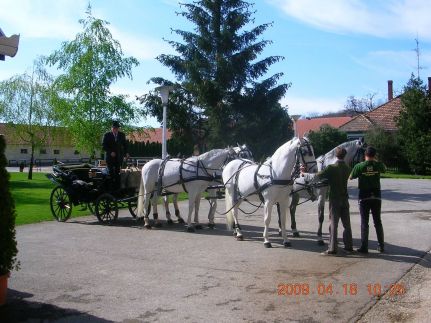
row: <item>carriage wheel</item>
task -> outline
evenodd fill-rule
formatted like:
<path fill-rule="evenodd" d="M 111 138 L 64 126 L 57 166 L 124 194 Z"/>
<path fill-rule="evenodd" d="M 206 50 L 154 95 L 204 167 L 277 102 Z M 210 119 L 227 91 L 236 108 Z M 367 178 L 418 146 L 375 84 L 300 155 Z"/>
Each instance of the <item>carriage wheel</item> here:
<path fill-rule="evenodd" d="M 65 222 L 70 218 L 72 210 L 72 204 L 71 199 L 66 190 L 62 186 L 58 186 L 51 191 L 50 200 L 50 205 L 53 216 L 57 221 L 61 222 Z"/>
<path fill-rule="evenodd" d="M 95 214 L 98 219 L 101 223 L 110 223 L 114 221 L 118 218 L 118 208 L 117 201 L 115 197 L 108 193 L 104 193 L 97 198 L 95 204 Z"/>
<path fill-rule="evenodd" d="M 128 203 L 128 207 L 129 211 L 133 218 L 136 218 L 137 214 L 137 210 L 138 206 L 137 204 L 137 200 L 132 200 L 134 201 L 129 201 Z"/>

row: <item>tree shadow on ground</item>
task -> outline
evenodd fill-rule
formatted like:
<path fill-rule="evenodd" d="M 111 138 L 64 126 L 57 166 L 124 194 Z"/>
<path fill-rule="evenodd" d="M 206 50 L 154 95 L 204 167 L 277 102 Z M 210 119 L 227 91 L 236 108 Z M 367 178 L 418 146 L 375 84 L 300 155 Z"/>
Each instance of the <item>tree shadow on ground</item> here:
<path fill-rule="evenodd" d="M 63 308 L 50 304 L 31 301 L 27 299 L 33 297 L 33 295 L 28 293 L 18 291 L 12 289 L 8 289 L 7 297 L 7 301 L 5 305 L 0 307 L 0 315 L 1 321 L 10 323 L 17 322 L 24 322 L 28 321 L 33 322 L 49 322 L 59 320 L 73 322 L 99 322 L 103 323 L 112 322 L 74 309 Z"/>

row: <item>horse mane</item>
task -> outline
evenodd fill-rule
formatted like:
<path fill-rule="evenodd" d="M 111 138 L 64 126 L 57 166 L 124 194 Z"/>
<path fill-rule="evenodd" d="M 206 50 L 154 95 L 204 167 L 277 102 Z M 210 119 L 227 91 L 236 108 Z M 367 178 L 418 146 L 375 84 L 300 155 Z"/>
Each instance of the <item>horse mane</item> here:
<path fill-rule="evenodd" d="M 292 139 L 288 141 L 277 149 L 274 153 L 270 158 L 273 159 L 275 156 L 288 147 L 290 147 L 295 144 L 296 144 L 296 141 L 299 141 L 300 143 L 300 139 L 297 137 L 293 137 Z"/>
<path fill-rule="evenodd" d="M 358 140 L 353 140 L 342 143 L 325 154 L 320 156 L 317 159 L 316 157 L 316 161 L 320 162 L 323 160 L 325 160 L 331 158 L 336 158 L 335 155 L 335 151 L 338 147 L 346 149 L 348 151 L 351 146 L 356 146 Z"/>
<path fill-rule="evenodd" d="M 215 155 L 221 152 L 222 151 L 224 151 L 224 149 L 214 149 L 212 150 L 211 150 L 198 156 L 198 160 L 205 160 L 209 159 Z"/>

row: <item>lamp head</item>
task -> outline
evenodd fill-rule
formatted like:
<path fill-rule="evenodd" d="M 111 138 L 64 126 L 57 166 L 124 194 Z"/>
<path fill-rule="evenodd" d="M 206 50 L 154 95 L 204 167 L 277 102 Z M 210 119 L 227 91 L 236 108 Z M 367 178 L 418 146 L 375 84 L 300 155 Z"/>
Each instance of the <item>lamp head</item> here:
<path fill-rule="evenodd" d="M 164 105 L 168 103 L 169 93 L 169 92 L 173 90 L 174 87 L 172 86 L 163 85 L 165 86 L 160 86 L 155 88 L 155 90 L 159 92 L 162 102 L 163 106 Z"/>

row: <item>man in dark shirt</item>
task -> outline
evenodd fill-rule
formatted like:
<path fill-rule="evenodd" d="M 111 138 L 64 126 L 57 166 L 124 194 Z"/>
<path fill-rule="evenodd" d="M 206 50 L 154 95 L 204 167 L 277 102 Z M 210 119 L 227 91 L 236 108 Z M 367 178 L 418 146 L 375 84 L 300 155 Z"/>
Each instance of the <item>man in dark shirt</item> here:
<path fill-rule="evenodd" d="M 340 218 L 344 228 L 343 234 L 344 250 L 348 252 L 353 252 L 352 233 L 350 220 L 347 184 L 350 172 L 350 169 L 343 160 L 346 154 L 346 149 L 337 147 L 336 152 L 337 161 L 333 164 L 328 166 L 315 176 L 319 179 L 327 179 L 329 184 L 329 208 L 330 228 L 329 226 L 330 236 L 328 250 L 322 254 L 329 255 L 333 255 L 337 254 L 337 248 L 338 225 Z"/>
<path fill-rule="evenodd" d="M 128 157 L 127 148 L 127 144 L 125 135 L 123 132 L 119 131 L 120 125 L 118 121 L 113 121 L 111 131 L 105 133 L 103 139 L 102 143 L 103 149 L 106 153 L 105 156 L 106 164 L 113 181 L 115 188 L 120 188 L 120 172 L 124 157 Z"/>
<path fill-rule="evenodd" d="M 370 146 L 365 150 L 365 161 L 356 165 L 353 169 L 349 179 L 358 178 L 359 196 L 359 205 L 361 220 L 361 247 L 356 251 L 363 253 L 368 253 L 369 217 L 370 210 L 371 211 L 379 245 L 377 250 L 384 253 L 384 234 L 381 219 L 381 198 L 380 177 L 380 173 L 384 173 L 386 169 L 385 165 L 375 159 L 376 149 Z"/>

